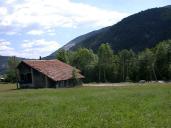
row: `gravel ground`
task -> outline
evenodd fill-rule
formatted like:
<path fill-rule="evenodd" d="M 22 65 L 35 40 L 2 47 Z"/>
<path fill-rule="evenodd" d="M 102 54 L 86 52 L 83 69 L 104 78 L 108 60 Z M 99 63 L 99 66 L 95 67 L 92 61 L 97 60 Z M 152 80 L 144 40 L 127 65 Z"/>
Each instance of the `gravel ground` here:
<path fill-rule="evenodd" d="M 130 83 L 124 82 L 126 83 L 93 83 L 87 84 L 83 84 L 83 86 L 131 86 L 129 85 L 133 86 L 131 85 L 137 85 L 137 83 Z"/>
<path fill-rule="evenodd" d="M 117 86 L 115 87 L 120 86 L 133 86 L 140 85 L 138 86 L 147 85 L 171 85 L 171 82 L 162 82 L 162 84 L 159 80 L 159 82 L 153 82 L 139 83 L 132 83 L 128 82 L 116 83 L 95 83 L 83 84 L 83 86 L 93 86 L 97 87 L 106 86 Z"/>

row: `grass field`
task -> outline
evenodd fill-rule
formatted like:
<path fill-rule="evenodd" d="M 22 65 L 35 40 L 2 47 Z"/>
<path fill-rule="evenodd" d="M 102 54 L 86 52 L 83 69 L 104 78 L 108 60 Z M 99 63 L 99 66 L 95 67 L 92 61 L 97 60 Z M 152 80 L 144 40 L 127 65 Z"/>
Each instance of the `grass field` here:
<path fill-rule="evenodd" d="M 166 85 L 153 85 L 135 86 L 113 87 L 84 87 L 56 89 L 31 89 L 15 90 L 15 85 L 4 85 L 0 84 L 0 128 L 171 128 L 171 84 Z"/>

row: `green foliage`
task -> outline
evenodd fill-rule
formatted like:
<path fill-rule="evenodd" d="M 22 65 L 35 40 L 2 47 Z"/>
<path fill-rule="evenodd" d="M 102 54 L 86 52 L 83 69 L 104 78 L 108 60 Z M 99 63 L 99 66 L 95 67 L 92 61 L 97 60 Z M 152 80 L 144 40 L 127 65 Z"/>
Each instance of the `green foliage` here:
<path fill-rule="evenodd" d="M 113 64 L 113 52 L 109 44 L 105 43 L 107 44 L 101 44 L 101 45 L 98 50 L 98 58 L 100 59 L 98 59 L 99 75 L 99 82 L 107 82 L 108 80 L 106 76 L 107 72 L 108 71 L 110 70 Z"/>
<path fill-rule="evenodd" d="M 73 68 L 72 74 L 73 86 L 77 86 L 79 83 L 79 79 L 77 77 L 77 72 L 76 68 Z"/>
<path fill-rule="evenodd" d="M 69 57 L 67 56 L 69 56 L 67 51 L 63 50 L 65 49 L 60 49 L 57 54 L 57 57 L 56 58 L 61 61 L 65 63 L 69 64 Z"/>
<path fill-rule="evenodd" d="M 119 52 L 115 52 L 114 54 L 109 44 L 102 44 L 99 48 L 96 55 L 92 50 L 90 50 L 85 48 L 81 48 L 74 52 L 68 51 L 68 58 L 70 62 L 71 65 L 81 70 L 82 73 L 85 77 L 84 82 L 113 82 L 134 81 L 145 80 L 149 81 L 154 80 L 170 80 L 171 78 L 171 66 L 170 68 L 171 60 L 171 40 L 166 40 L 168 41 L 163 41 L 158 44 L 158 45 L 151 49 L 145 49 L 145 50 L 138 53 L 134 53 L 133 50 L 129 50 L 125 49 Z"/>
<path fill-rule="evenodd" d="M 97 56 L 92 52 L 94 51 L 85 48 L 81 48 L 77 50 L 74 54 L 73 60 L 72 61 L 72 65 L 76 67 L 81 70 L 82 74 L 86 76 L 85 80 L 83 81 L 88 82 L 93 80 L 92 72 L 94 72 L 94 69 L 98 60 L 97 61 Z"/>
<path fill-rule="evenodd" d="M 139 71 L 140 75 L 140 79 L 144 79 L 143 78 L 146 80 L 155 80 L 155 73 L 153 72 L 154 66 L 156 60 L 155 56 L 151 50 L 150 49 L 146 49 L 146 50 L 142 52 L 139 54 L 139 58 L 140 62 L 139 61 L 140 67 Z"/>
<path fill-rule="evenodd" d="M 156 64 L 155 64 L 157 72 L 157 74 L 160 80 L 161 79 L 165 78 L 168 79 L 169 77 L 169 72 L 168 74 L 169 68 L 169 64 L 171 61 L 170 62 L 171 56 L 171 40 L 167 40 L 169 41 L 164 41 L 158 44 L 155 48 L 156 60 Z"/>
<path fill-rule="evenodd" d="M 77 67 L 83 71 L 90 68 L 95 65 L 96 61 L 97 63 L 97 58 L 95 54 L 94 55 L 93 51 L 85 48 L 81 48 L 76 51 L 73 64 Z"/>
<path fill-rule="evenodd" d="M 99 64 L 102 66 L 107 66 L 111 64 L 112 62 L 113 52 L 109 44 L 107 43 L 105 44 L 101 44 L 98 50 Z"/>
<path fill-rule="evenodd" d="M 71 65 L 81 70 L 82 73 L 85 77 L 84 82 L 113 82 L 134 81 L 145 80 L 149 81 L 154 80 L 170 80 L 171 78 L 171 40 L 167 40 L 159 43 L 154 48 L 150 49 L 145 49 L 145 50 L 138 53 L 134 53 L 134 51 L 125 49 L 119 52 L 117 52 L 113 53 L 112 49 L 108 43 L 104 44 L 100 44 L 102 45 L 98 48 L 97 54 L 95 54 L 92 50 L 84 48 L 81 48 L 73 52 L 74 51 L 65 51 L 59 52 L 58 57 L 59 58 L 65 62 L 70 62 Z"/>
<path fill-rule="evenodd" d="M 136 69 L 137 69 L 136 60 L 135 62 L 136 58 L 135 53 L 131 50 L 127 50 L 125 49 L 123 50 L 118 53 L 119 54 L 118 57 L 119 55 L 120 70 L 119 68 L 120 72 L 120 76 L 123 78 L 119 80 L 125 81 L 126 79 L 128 82 L 128 77 L 129 79 L 133 77 L 132 75 L 134 74 Z"/>
<path fill-rule="evenodd" d="M 171 64 L 169 64 L 168 73 L 170 81 L 171 79 Z"/>
<path fill-rule="evenodd" d="M 19 63 L 19 61 L 17 61 L 15 57 L 11 57 L 10 59 L 9 57 L 8 64 L 8 69 L 6 75 L 7 73 L 7 80 L 8 82 L 12 82 L 13 83 L 17 81 L 17 72 L 16 67 Z"/>
<path fill-rule="evenodd" d="M 168 83 L 168 85 L 156 85 L 138 86 L 116 87 L 87 87 L 55 89 L 39 89 L 35 90 L 31 89 L 25 90 L 14 90 L 15 85 L 0 85 L 0 128 L 155 128 L 153 127 L 162 128 L 171 128 L 171 120 L 170 116 L 171 112 L 170 106 L 171 96 L 171 87 Z"/>

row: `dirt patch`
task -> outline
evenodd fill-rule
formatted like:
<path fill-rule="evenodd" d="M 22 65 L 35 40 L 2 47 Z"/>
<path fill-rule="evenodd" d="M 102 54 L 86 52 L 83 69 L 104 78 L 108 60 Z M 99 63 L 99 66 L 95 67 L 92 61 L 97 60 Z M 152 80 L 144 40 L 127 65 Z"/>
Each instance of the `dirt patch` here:
<path fill-rule="evenodd" d="M 137 85 L 134 83 L 91 83 L 89 84 L 83 84 L 83 86 L 98 86 L 96 87 L 100 86 L 98 87 L 105 86 L 128 86 Z"/>

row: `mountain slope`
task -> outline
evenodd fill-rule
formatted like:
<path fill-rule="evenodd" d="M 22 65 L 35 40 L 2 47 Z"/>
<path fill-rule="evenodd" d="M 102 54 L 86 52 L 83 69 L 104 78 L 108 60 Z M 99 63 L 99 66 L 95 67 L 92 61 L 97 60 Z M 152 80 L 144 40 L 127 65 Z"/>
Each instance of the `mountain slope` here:
<path fill-rule="evenodd" d="M 6 73 L 5 72 L 7 68 L 8 58 L 7 56 L 0 56 L 0 74 Z"/>
<path fill-rule="evenodd" d="M 62 47 L 61 49 L 69 50 L 73 47 L 79 43 L 84 41 L 88 39 L 88 38 L 92 38 L 91 37 L 101 33 L 101 32 L 105 32 L 110 28 L 108 27 L 104 28 L 103 28 L 99 30 L 94 31 L 84 35 L 82 35 L 72 40 Z M 50 55 L 44 58 L 47 59 L 54 59 L 58 50 L 56 51 Z"/>
<path fill-rule="evenodd" d="M 0 74 L 4 74 L 7 70 L 8 66 L 8 61 L 10 57 L 11 56 L 1 56 L 0 54 Z M 16 58 L 18 61 L 23 60 L 25 59 L 23 58 L 16 57 Z"/>
<path fill-rule="evenodd" d="M 136 14 L 130 16 L 124 19 L 120 22 L 112 26 L 95 31 L 92 32 L 81 36 L 76 38 L 68 43 L 64 46 L 61 48 L 68 50 L 74 50 L 81 47 L 91 48 L 91 49 L 95 50 L 103 43 L 109 43 L 111 46 L 113 50 L 118 51 L 124 49 L 132 49 L 137 52 L 142 50 L 146 48 L 150 48 L 157 44 L 159 42 L 164 40 L 171 39 L 171 7 L 170 5 L 168 6 L 159 8 L 155 8 L 140 12 Z M 56 53 L 56 52 L 52 54 L 51 53 L 51 58 L 53 58 Z"/>

